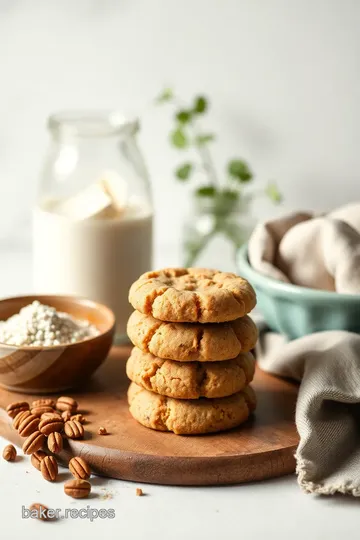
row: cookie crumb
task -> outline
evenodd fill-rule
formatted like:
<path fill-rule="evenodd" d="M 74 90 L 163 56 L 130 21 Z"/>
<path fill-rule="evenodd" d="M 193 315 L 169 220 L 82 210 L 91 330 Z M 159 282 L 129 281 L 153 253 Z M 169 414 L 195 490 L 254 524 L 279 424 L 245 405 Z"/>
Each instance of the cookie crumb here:
<path fill-rule="evenodd" d="M 99 426 L 98 433 L 100 435 L 107 435 L 108 433 L 106 429 L 106 428 L 101 426 L 100 428 Z"/>
<path fill-rule="evenodd" d="M 136 496 L 143 496 L 143 492 L 141 488 L 136 488 Z"/>
<path fill-rule="evenodd" d="M 113 494 L 108 491 L 104 491 L 104 493 L 100 496 L 101 500 L 111 500 L 113 498 Z"/>

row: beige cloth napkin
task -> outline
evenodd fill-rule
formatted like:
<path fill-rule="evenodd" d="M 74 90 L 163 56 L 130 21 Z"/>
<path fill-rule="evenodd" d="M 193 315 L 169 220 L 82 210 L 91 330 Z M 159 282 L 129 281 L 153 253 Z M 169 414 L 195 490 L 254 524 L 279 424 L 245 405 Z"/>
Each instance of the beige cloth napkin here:
<path fill-rule="evenodd" d="M 307 287 L 335 291 L 342 293 L 360 294 L 360 203 L 354 203 L 340 208 L 325 215 L 317 216 L 307 213 L 296 213 L 271 221 L 259 224 L 255 229 L 249 241 L 249 259 L 252 266 L 258 271 L 275 279 Z"/>
<path fill-rule="evenodd" d="M 344 493 L 360 497 L 360 335 L 339 331 L 333 331 L 317 333 L 289 342 L 278 334 L 262 331 L 258 347 L 258 360 L 260 367 L 266 371 L 300 381 L 300 386 L 296 410 L 296 424 L 301 439 L 296 454 L 298 482 L 305 491 L 320 494 Z M 256 228 L 249 242 L 249 259 L 253 267 L 260 272 L 276 279 L 303 286 L 353 294 L 360 294 L 360 203 L 355 203 L 326 214 L 318 216 L 307 213 L 297 213 L 261 224 Z"/>
<path fill-rule="evenodd" d="M 338 493 L 360 496 L 360 335 L 342 331 L 332 331 L 316 333 L 287 343 L 285 337 L 275 333 L 261 331 L 258 347 L 258 363 L 263 370 L 299 381 L 300 385 L 296 409 L 296 426 L 301 439 L 296 454 L 298 483 L 306 492 L 327 495 Z"/>

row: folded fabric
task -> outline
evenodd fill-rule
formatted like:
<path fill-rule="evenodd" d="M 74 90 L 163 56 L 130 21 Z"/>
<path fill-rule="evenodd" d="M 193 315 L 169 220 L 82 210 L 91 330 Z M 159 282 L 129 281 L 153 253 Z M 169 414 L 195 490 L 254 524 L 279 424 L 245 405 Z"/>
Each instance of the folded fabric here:
<path fill-rule="evenodd" d="M 335 331 L 316 333 L 287 343 L 285 337 L 275 333 L 263 331 L 260 335 L 258 347 L 258 362 L 261 369 L 284 377 L 288 377 L 300 382 L 296 411 L 296 424 L 300 439 L 296 455 L 298 482 L 306 492 L 328 495 L 340 492 L 360 497 L 360 336 L 349 332 Z"/>
<path fill-rule="evenodd" d="M 356 202 L 357 203 L 351 203 L 340 207 L 330 212 L 329 212 L 328 216 L 332 218 L 344 221 L 350 225 L 356 230 L 360 233 L 360 203 Z"/>
<path fill-rule="evenodd" d="M 275 279 L 307 287 L 352 294 L 360 294 L 360 203 L 343 207 L 326 215 L 316 216 L 306 213 L 296 213 L 271 221 L 260 224 L 255 229 L 249 241 L 249 259 L 252 266 L 258 271 Z"/>

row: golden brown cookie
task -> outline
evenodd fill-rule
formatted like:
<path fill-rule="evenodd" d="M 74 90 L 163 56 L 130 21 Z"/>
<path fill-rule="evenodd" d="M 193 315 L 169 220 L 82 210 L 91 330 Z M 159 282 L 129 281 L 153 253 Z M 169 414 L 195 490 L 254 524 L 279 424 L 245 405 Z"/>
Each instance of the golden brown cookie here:
<path fill-rule="evenodd" d="M 192 268 L 171 268 L 150 272 L 144 274 L 130 287 L 129 300 L 135 309 L 145 314 L 150 314 L 161 321 L 180 322 L 198 322 L 203 323 L 231 321 L 244 316 L 256 306 L 256 295 L 251 285 L 244 279 L 231 273 L 220 272 L 215 270 Z"/>
<path fill-rule="evenodd" d="M 208 433 L 221 431 L 233 428 L 246 421 L 250 414 L 256 408 L 256 399 L 252 388 L 248 386 L 242 391 L 228 397 L 212 399 L 201 398 L 196 400 L 181 400 L 159 395 L 144 389 L 132 382 L 128 391 L 128 398 L 131 414 L 139 423 L 149 428 L 162 431 L 172 431 L 177 434 L 187 435 Z"/>
<path fill-rule="evenodd" d="M 237 357 L 240 352 L 247 352 L 254 348 L 258 337 L 257 327 L 250 317 L 246 316 L 228 323 L 212 323 L 206 324 L 184 323 L 168 323 L 157 320 L 150 315 L 145 315 L 135 310 L 130 317 L 127 326 L 127 333 L 133 344 L 145 352 L 149 352 L 161 358 L 183 361 L 218 361 L 231 359 Z"/>
<path fill-rule="evenodd" d="M 229 396 L 240 391 L 252 381 L 255 369 L 255 361 L 251 353 L 240 354 L 236 359 L 219 362 L 202 363 L 198 362 L 180 362 L 162 359 L 134 347 L 126 366 L 127 375 L 131 381 L 146 389 L 165 396 L 180 399 L 197 399 L 201 397 L 212 398 L 217 398 Z"/>

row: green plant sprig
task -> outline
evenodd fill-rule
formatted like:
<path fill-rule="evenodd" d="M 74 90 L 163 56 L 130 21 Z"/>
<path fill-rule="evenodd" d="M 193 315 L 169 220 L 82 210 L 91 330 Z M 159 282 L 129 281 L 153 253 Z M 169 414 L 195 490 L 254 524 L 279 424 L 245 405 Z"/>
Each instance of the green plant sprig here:
<path fill-rule="evenodd" d="M 156 99 L 157 104 L 172 103 L 175 107 L 174 121 L 175 125 L 168 137 L 173 147 L 181 151 L 193 148 L 199 156 L 199 164 L 192 161 L 184 161 L 175 168 L 175 175 L 178 180 L 184 182 L 189 181 L 196 171 L 201 170 L 207 178 L 206 183 L 195 190 L 197 197 L 206 197 L 215 199 L 221 209 L 225 212 L 230 211 L 239 199 L 242 193 L 242 188 L 252 182 L 254 178 L 253 172 L 247 162 L 241 158 L 234 158 L 228 161 L 224 175 L 227 180 L 225 185 L 221 184 L 213 162 L 209 147 L 216 139 L 216 135 L 212 132 L 202 131 L 199 127 L 199 118 L 206 114 L 209 108 L 209 101 L 205 96 L 201 95 L 196 96 L 190 105 L 185 107 L 175 95 L 171 88 L 165 88 Z M 273 203 L 278 204 L 283 200 L 275 182 L 269 182 L 263 193 L 270 198 Z"/>

